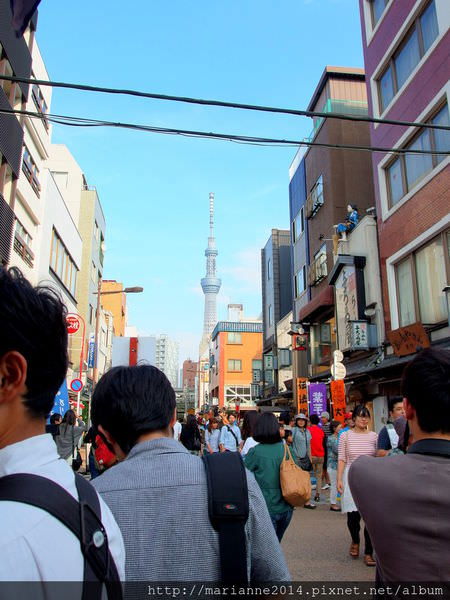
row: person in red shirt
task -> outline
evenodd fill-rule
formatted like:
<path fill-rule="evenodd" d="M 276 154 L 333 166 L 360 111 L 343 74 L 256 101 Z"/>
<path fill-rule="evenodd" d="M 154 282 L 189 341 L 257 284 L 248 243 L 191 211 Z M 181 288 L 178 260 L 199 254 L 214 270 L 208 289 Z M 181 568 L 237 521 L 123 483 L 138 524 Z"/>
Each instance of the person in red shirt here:
<path fill-rule="evenodd" d="M 320 496 L 322 483 L 322 478 L 324 459 L 324 447 L 323 443 L 324 437 L 324 431 L 318 426 L 320 421 L 319 416 L 313 413 L 310 417 L 310 423 L 311 425 L 309 429 L 311 434 L 311 459 L 314 475 L 316 479 L 316 492 L 314 500 L 317 502 L 320 500 Z"/>

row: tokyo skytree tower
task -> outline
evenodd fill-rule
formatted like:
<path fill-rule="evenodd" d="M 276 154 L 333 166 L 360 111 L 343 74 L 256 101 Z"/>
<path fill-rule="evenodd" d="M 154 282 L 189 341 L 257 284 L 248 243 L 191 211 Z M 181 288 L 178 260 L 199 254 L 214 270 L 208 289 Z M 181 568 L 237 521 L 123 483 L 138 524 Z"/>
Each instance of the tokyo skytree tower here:
<path fill-rule="evenodd" d="M 217 322 L 217 298 L 221 285 L 221 280 L 216 277 L 216 257 L 218 254 L 215 243 L 213 217 L 214 205 L 214 193 L 209 193 L 210 203 L 210 231 L 208 241 L 208 246 L 205 251 L 206 261 L 206 276 L 201 279 L 201 284 L 205 297 L 204 319 L 203 338 L 210 336 Z"/>

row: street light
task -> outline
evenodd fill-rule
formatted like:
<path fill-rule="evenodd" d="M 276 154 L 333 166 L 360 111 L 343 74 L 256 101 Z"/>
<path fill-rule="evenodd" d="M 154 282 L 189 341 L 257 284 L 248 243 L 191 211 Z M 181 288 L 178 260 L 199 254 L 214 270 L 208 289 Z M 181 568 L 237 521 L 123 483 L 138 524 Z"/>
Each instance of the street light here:
<path fill-rule="evenodd" d="M 93 390 L 96 386 L 98 375 L 98 366 L 97 368 L 98 360 L 98 341 L 100 310 L 100 296 L 103 295 L 123 293 L 143 293 L 143 287 L 137 286 L 132 287 L 128 287 L 122 290 L 103 291 L 103 293 L 101 289 L 102 285 L 102 280 L 99 276 L 97 292 L 94 293 L 97 295 L 96 320 L 95 334 L 94 357 L 93 387 Z"/>

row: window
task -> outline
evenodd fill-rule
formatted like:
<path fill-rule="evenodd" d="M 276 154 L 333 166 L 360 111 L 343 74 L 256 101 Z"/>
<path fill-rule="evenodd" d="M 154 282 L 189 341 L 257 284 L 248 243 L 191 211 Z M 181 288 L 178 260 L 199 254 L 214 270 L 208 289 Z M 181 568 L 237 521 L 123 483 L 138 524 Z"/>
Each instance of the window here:
<path fill-rule="evenodd" d="M 89 324 L 92 324 L 93 322 L 93 312 L 94 314 L 93 306 L 91 305 L 89 305 Z"/>
<path fill-rule="evenodd" d="M 76 283 L 78 270 L 76 266 L 62 241 L 54 229 L 53 228 L 52 237 L 52 245 L 50 259 L 50 268 L 75 299 L 76 293 Z"/>
<path fill-rule="evenodd" d="M 438 28 L 436 12 L 434 0 L 432 0 L 427 6 L 420 16 L 416 19 L 400 46 L 390 59 L 388 65 L 378 81 L 378 85 L 381 111 L 383 112 L 408 78 L 439 34 Z M 377 3 L 373 1 L 373 6 Z"/>
<path fill-rule="evenodd" d="M 449 261 L 450 245 L 450 229 L 438 236 L 395 266 L 397 289 L 399 323 L 401 327 L 411 324 L 419 320 L 424 324 L 430 325 L 438 323 L 447 319 L 445 295 L 442 291 L 449 279 L 450 271 Z"/>
<path fill-rule="evenodd" d="M 24 144 L 22 167 L 22 171 L 32 187 L 38 197 L 40 196 L 41 187 L 39 181 L 39 170 L 28 149 Z"/>
<path fill-rule="evenodd" d="M 310 204 L 309 217 L 313 216 L 320 208 L 324 204 L 323 189 L 323 179 L 322 175 L 320 175 L 312 189 L 310 195 Z"/>
<path fill-rule="evenodd" d="M 228 359 L 228 371 L 242 371 L 242 361 L 239 359 Z"/>
<path fill-rule="evenodd" d="M 306 265 L 302 265 L 304 266 L 299 270 L 295 276 L 295 296 L 296 298 L 300 296 L 306 289 Z"/>
<path fill-rule="evenodd" d="M 41 90 L 37 84 L 34 84 L 32 88 L 32 95 L 33 101 L 36 107 L 38 112 L 43 116 L 42 121 L 47 131 L 49 127 L 48 121 L 46 116 L 48 111 L 48 108 Z"/>
<path fill-rule="evenodd" d="M 268 308 L 268 324 L 270 327 L 273 323 L 273 316 L 272 305 L 269 305 Z"/>
<path fill-rule="evenodd" d="M 241 333 L 235 332 L 229 332 L 228 335 L 228 344 L 241 344 Z"/>
<path fill-rule="evenodd" d="M 445 158 L 444 154 L 429 155 L 425 154 L 404 154 L 399 157 L 386 168 L 386 172 L 390 207 L 394 206 L 405 195 L 423 178 L 429 173 Z M 450 144 L 450 132 L 443 130 L 431 130 L 423 129 L 404 147 L 411 150 L 448 151 Z M 450 125 L 448 106 L 446 103 L 429 122 L 444 125 Z"/>
<path fill-rule="evenodd" d="M 271 274 L 272 268 L 272 262 L 270 257 L 267 262 L 267 278 L 269 281 L 272 277 L 272 272 Z"/>
<path fill-rule="evenodd" d="M 99 227 L 97 222 L 95 219 L 94 226 L 94 236 L 96 241 L 98 242 L 99 240 Z"/>
<path fill-rule="evenodd" d="M 225 405 L 234 407 L 234 406 L 238 400 L 242 404 L 250 404 L 252 399 L 251 392 L 251 386 L 224 386 L 225 398 Z"/>
<path fill-rule="evenodd" d="M 91 275 L 91 279 L 93 283 L 97 283 L 97 271 L 95 263 L 92 261 Z"/>
<path fill-rule="evenodd" d="M 18 219 L 16 217 L 15 226 L 15 233 L 13 245 L 14 250 L 23 260 L 31 269 L 34 263 L 34 255 L 31 249 L 32 241 L 32 237 L 25 229 Z"/>
<path fill-rule="evenodd" d="M 302 206 L 300 210 L 294 219 L 293 224 L 293 229 L 292 233 L 293 237 L 293 244 L 297 241 L 304 231 L 304 207 Z"/>
<path fill-rule="evenodd" d="M 388 0 L 369 0 L 371 5 L 372 27 L 374 28 L 377 23 L 380 19 L 383 13 L 388 2 Z"/>

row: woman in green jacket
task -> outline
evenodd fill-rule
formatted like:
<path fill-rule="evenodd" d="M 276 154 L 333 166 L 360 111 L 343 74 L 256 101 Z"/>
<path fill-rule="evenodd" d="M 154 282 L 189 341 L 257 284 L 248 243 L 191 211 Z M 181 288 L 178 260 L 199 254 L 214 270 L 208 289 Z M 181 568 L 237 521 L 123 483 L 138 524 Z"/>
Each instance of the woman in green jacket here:
<path fill-rule="evenodd" d="M 293 508 L 283 499 L 280 483 L 280 466 L 284 456 L 284 445 L 281 439 L 278 421 L 272 413 L 263 413 L 257 422 L 253 432 L 253 437 L 259 444 L 250 449 L 244 461 L 246 467 L 253 472 L 264 496 L 277 537 L 280 542 L 292 518 Z M 291 449 L 294 461 L 296 458 Z"/>

